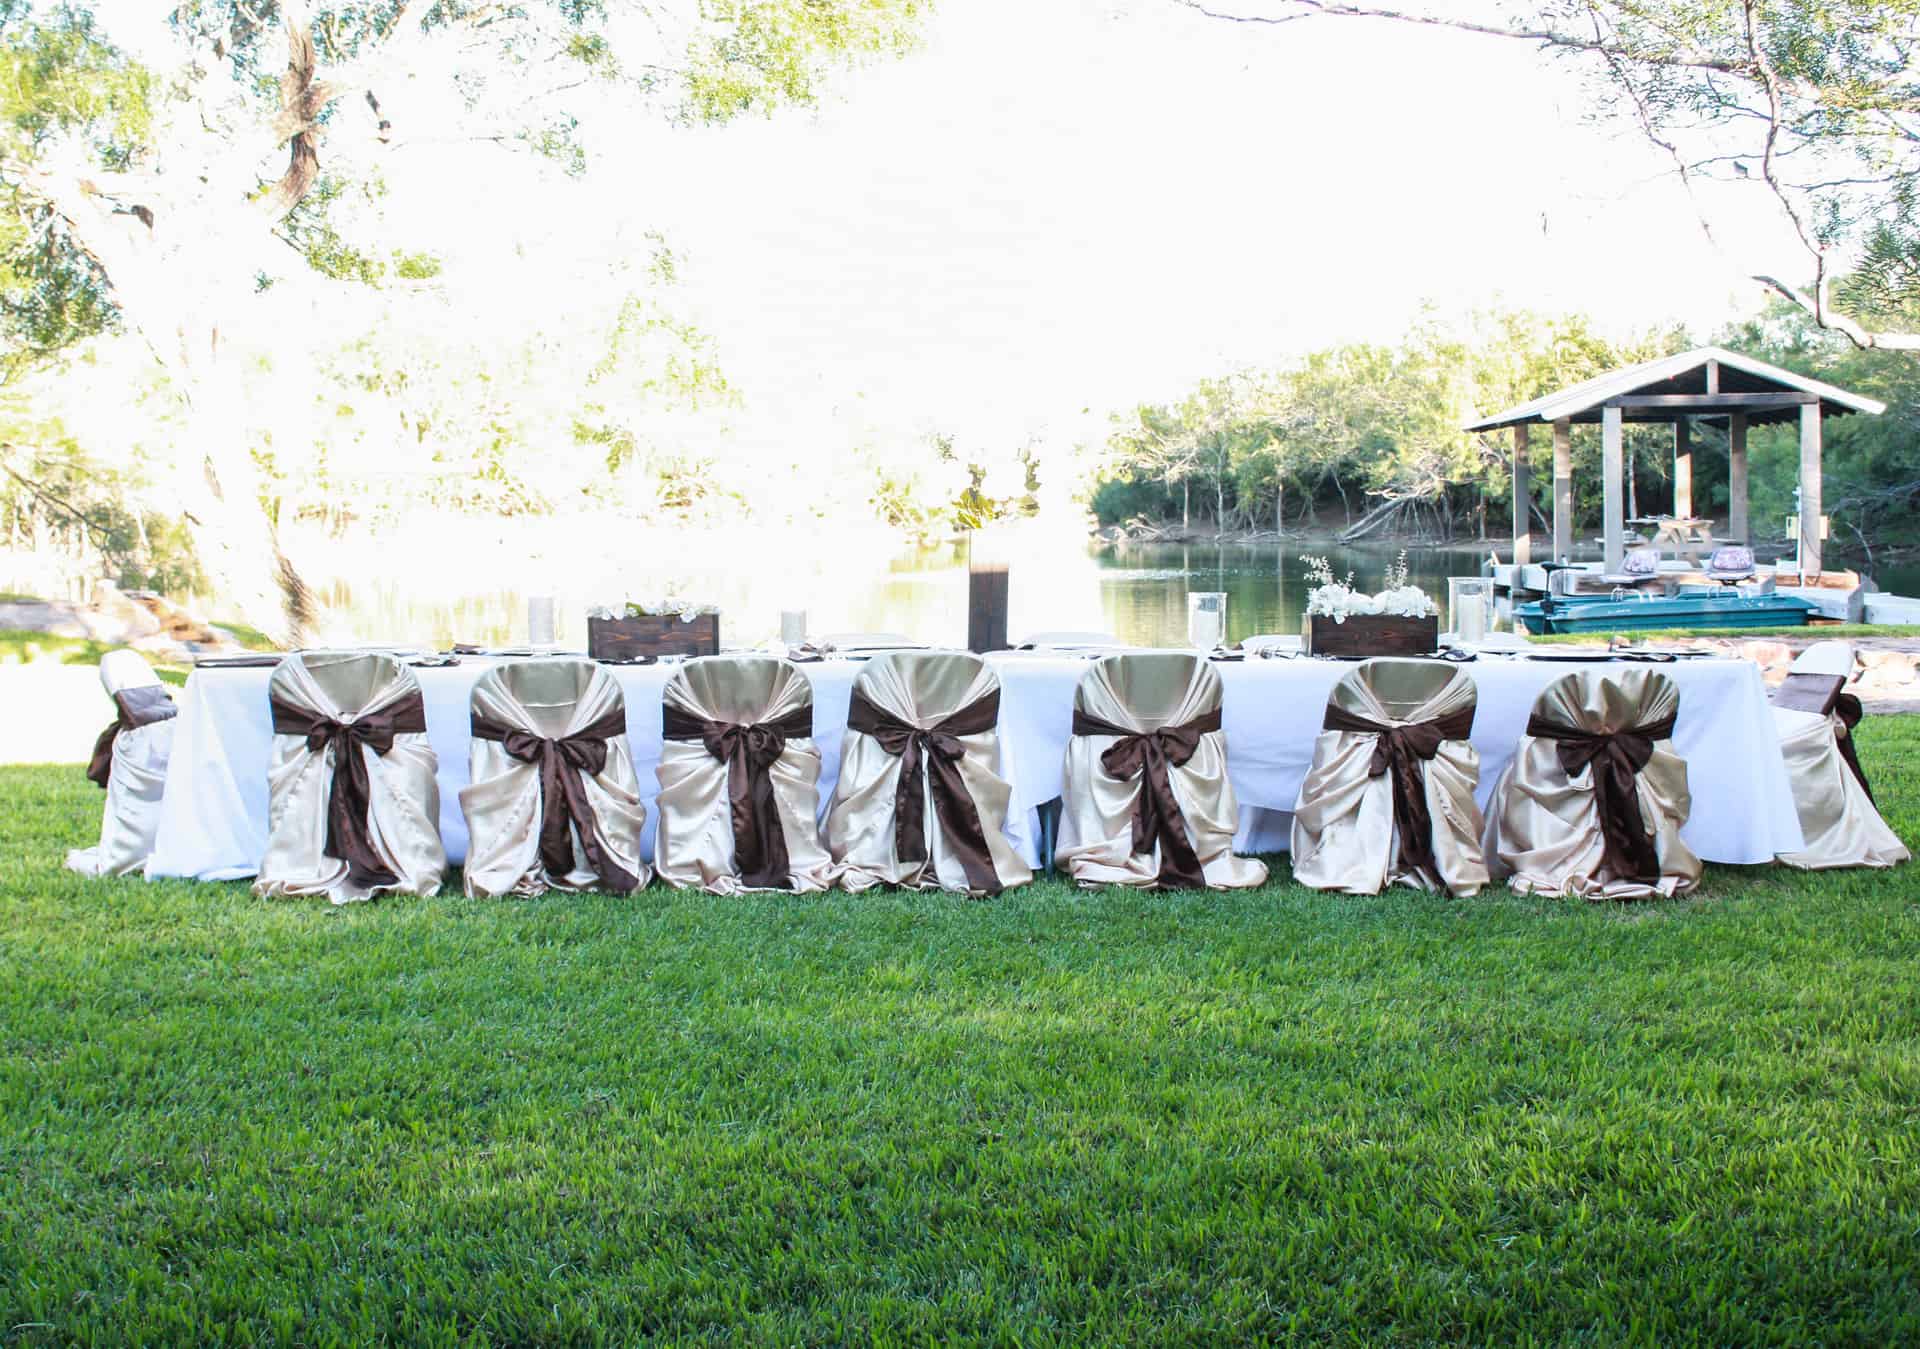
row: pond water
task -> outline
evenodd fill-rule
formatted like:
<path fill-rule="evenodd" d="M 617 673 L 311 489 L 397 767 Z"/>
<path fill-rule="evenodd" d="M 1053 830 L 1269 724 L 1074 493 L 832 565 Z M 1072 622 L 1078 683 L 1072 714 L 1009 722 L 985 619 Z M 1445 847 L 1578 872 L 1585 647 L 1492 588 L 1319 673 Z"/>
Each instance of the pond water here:
<path fill-rule="evenodd" d="M 963 542 L 920 548 L 874 547 L 878 539 L 847 541 L 845 547 L 822 550 L 818 540 L 692 541 L 665 556 L 619 545 L 558 565 L 552 556 L 530 557 L 508 543 L 469 552 L 469 565 L 385 568 L 323 579 L 317 584 L 338 640 L 500 644 L 525 641 L 526 596 L 548 592 L 558 596 L 563 644 L 585 646 L 585 611 L 590 605 L 674 594 L 720 605 L 724 643 L 750 646 L 777 634 L 781 609 L 805 609 L 813 634 L 854 631 L 896 632 L 939 644 L 962 645 L 966 634 L 967 545 Z M 1028 530 L 1006 541 L 1011 636 L 1047 629 L 1106 631 L 1134 645 L 1173 646 L 1186 643 L 1188 591 L 1221 591 L 1228 596 L 1227 629 L 1230 641 L 1261 633 L 1298 633 L 1308 588 L 1301 553 L 1327 556 L 1337 576 L 1352 570 L 1357 586 L 1377 590 L 1398 553 L 1393 549 L 1338 549 L 1320 543 L 1091 546 L 1078 531 Z M 1447 575 L 1475 575 L 1478 558 L 1458 551 L 1408 553 L 1411 580 L 1445 605 Z"/>

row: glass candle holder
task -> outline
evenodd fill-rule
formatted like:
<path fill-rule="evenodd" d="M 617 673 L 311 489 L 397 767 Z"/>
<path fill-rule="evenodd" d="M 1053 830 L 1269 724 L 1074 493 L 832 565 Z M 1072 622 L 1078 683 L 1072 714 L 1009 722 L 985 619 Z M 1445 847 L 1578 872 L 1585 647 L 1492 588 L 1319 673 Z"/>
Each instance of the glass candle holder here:
<path fill-rule="evenodd" d="M 803 610 L 782 610 L 780 614 L 780 634 L 782 642 L 789 646 L 796 647 L 804 644 L 807 636 L 807 612 Z"/>
<path fill-rule="evenodd" d="M 1226 629 L 1227 594 L 1223 592 L 1189 592 L 1187 596 L 1187 626 L 1189 643 L 1197 649 L 1210 651 L 1224 643 Z"/>
<path fill-rule="evenodd" d="M 554 596 L 535 596 L 528 599 L 528 645 L 536 650 L 550 650 L 557 646 L 557 602 Z"/>

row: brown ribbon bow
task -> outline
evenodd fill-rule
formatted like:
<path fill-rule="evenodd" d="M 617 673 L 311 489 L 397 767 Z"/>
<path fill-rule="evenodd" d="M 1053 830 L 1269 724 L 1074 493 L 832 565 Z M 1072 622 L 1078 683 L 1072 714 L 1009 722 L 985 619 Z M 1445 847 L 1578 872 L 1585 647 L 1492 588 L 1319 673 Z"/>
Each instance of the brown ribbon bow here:
<path fill-rule="evenodd" d="M 1591 764 L 1603 841 L 1603 862 L 1616 878 L 1652 884 L 1659 880 L 1660 866 L 1653 840 L 1647 832 L 1637 796 L 1637 775 L 1651 757 L 1654 742 L 1670 738 L 1676 721 L 1672 714 L 1656 722 L 1608 733 L 1592 732 L 1561 725 L 1535 714 L 1529 721 L 1526 734 L 1556 741 L 1559 760 L 1569 779 Z"/>
<path fill-rule="evenodd" d="M 1438 880 L 1437 860 L 1432 845 L 1432 821 L 1426 798 L 1424 762 L 1433 759 L 1443 741 L 1469 739 L 1476 711 L 1471 704 L 1443 717 L 1402 725 L 1379 724 L 1329 704 L 1322 724 L 1325 730 L 1377 735 L 1369 770 L 1370 779 L 1392 773 L 1392 799 L 1400 865 L 1420 870 Z"/>
<path fill-rule="evenodd" d="M 1202 735 L 1221 730 L 1221 713 L 1218 707 L 1182 725 L 1141 732 L 1131 731 L 1076 707 L 1072 724 L 1073 736 L 1116 736 L 1118 742 L 1102 752 L 1101 763 L 1106 772 L 1118 780 L 1142 779 L 1132 812 L 1131 851 L 1134 856 L 1150 853 L 1158 842 L 1160 853 L 1158 884 L 1164 888 L 1205 888 L 1203 869 L 1189 838 L 1184 817 L 1172 787 L 1169 770 L 1187 763 L 1196 752 Z"/>
<path fill-rule="evenodd" d="M 592 807 L 586 793 L 583 774 L 597 776 L 605 770 L 609 740 L 626 733 L 624 708 L 616 706 L 588 726 L 561 738 L 547 738 L 475 713 L 471 716 L 472 737 L 500 743 L 511 758 L 537 766 L 542 800 L 539 854 L 549 876 L 564 876 L 574 869 L 573 833 L 577 832 L 589 865 L 609 889 L 623 894 L 639 888 L 638 877 L 622 868 L 602 845 Z"/>
<path fill-rule="evenodd" d="M 373 847 L 369 828 L 370 780 L 364 754 L 358 751 L 364 745 L 383 757 L 391 751 L 396 735 L 426 732 L 424 703 L 416 691 L 349 723 L 292 706 L 276 697 L 270 697 L 274 733 L 304 737 L 310 753 L 322 754 L 328 745 L 336 746 L 335 761 L 329 791 L 324 855 L 347 862 L 351 882 L 362 887 L 391 886 L 399 879 Z"/>
<path fill-rule="evenodd" d="M 113 695 L 117 711 L 116 719 L 105 728 L 95 742 L 85 775 L 103 789 L 108 788 L 116 740 L 122 732 L 174 718 L 178 710 L 163 686 L 153 685 L 125 689 Z"/>
<path fill-rule="evenodd" d="M 992 731 L 998 722 L 999 696 L 998 688 L 927 728 L 916 727 L 871 704 L 856 688 L 851 699 L 847 728 L 873 737 L 887 753 L 902 760 L 895 797 L 895 855 L 897 861 L 924 863 L 927 859 L 924 816 L 925 786 L 930 771 L 935 816 L 948 845 L 962 865 L 971 890 L 997 895 L 1003 888 L 992 861 L 983 823 L 959 770 L 966 750 L 957 737 Z"/>
<path fill-rule="evenodd" d="M 800 707 L 777 719 L 758 723 L 733 723 L 705 720 L 670 704 L 663 709 L 664 739 L 703 743 L 710 755 L 728 766 L 728 789 L 736 865 L 745 886 L 766 889 L 790 889 L 792 883 L 790 862 L 770 771 L 790 740 L 812 737 L 812 705 Z"/>

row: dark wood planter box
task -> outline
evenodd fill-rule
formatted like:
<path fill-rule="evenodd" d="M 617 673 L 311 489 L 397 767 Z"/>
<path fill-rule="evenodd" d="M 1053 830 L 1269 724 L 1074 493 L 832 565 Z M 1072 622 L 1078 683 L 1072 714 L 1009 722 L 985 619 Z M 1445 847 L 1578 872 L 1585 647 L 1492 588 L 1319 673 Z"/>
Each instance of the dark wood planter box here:
<path fill-rule="evenodd" d="M 1349 657 L 1402 656 L 1422 656 L 1435 654 L 1439 646 L 1439 620 L 1437 615 L 1414 618 L 1391 615 L 1355 615 L 1337 623 L 1331 617 L 1308 615 L 1303 620 L 1303 649 L 1307 654 Z"/>
<path fill-rule="evenodd" d="M 672 655 L 698 656 L 718 654 L 720 649 L 719 614 L 701 614 L 687 622 L 674 615 L 644 615 L 610 619 L 589 618 L 588 623 L 588 653 L 595 660 L 634 660 Z"/>

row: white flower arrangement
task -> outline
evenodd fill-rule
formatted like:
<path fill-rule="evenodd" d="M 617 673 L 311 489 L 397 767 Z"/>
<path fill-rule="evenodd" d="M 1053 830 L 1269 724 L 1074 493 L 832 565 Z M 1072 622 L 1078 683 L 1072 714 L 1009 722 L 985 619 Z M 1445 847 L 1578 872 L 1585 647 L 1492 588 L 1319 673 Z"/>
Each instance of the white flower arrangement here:
<path fill-rule="evenodd" d="M 1417 618 L 1438 614 L 1437 607 L 1429 596 L 1410 583 L 1405 551 L 1386 572 L 1386 587 L 1371 596 L 1354 588 L 1352 571 L 1336 580 L 1326 557 L 1302 556 L 1307 579 L 1311 584 L 1306 612 L 1310 616 L 1329 617 L 1336 623 L 1342 623 L 1350 616 L 1377 615 Z"/>
<path fill-rule="evenodd" d="M 610 620 L 618 616 L 630 617 L 643 616 L 674 616 L 687 623 L 702 615 L 719 613 L 718 606 L 675 597 L 639 601 L 629 600 L 618 606 L 598 605 L 589 607 L 587 615 L 590 619 Z"/>

